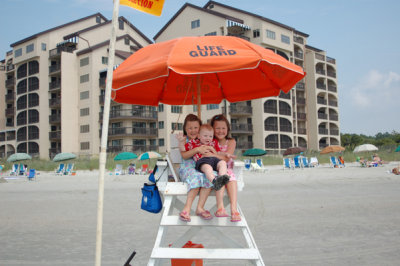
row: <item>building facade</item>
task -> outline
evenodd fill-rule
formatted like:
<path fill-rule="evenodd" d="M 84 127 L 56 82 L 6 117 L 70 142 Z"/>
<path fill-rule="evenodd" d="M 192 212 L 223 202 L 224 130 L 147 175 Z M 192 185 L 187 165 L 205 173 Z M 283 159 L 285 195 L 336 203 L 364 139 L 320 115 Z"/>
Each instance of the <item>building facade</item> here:
<path fill-rule="evenodd" d="M 52 158 L 58 152 L 70 152 L 80 155 L 98 155 L 100 145 L 109 39 L 112 22 L 98 13 L 42 32 L 11 44 L 12 49 L 0 63 L 0 157 L 6 157 L 16 152 L 25 152 L 44 159 Z M 183 36 L 226 35 L 239 37 L 271 50 L 303 68 L 308 74 L 287 94 L 244 102 L 232 103 L 224 100 L 219 104 L 201 105 L 203 122 L 207 122 L 213 115 L 224 113 L 231 123 L 231 134 L 237 141 L 237 150 L 242 151 L 251 148 L 261 148 L 273 153 L 280 153 L 290 146 L 301 146 L 313 150 L 319 150 L 328 145 L 340 145 L 340 135 L 336 62 L 322 50 L 306 44 L 309 35 L 291 27 L 258 15 L 211 1 L 202 7 L 186 3 L 153 38 L 159 42 Z M 141 152 L 151 150 L 168 152 L 171 133 L 182 131 L 184 117 L 190 113 L 197 113 L 197 105 L 177 106 L 162 104 L 156 107 L 120 104 L 111 101 L 107 151 L 115 153 L 123 151 Z M 135 51 L 152 43 L 147 37 L 123 17 L 120 17 L 116 43 L 115 64 L 119 64 Z"/>
<path fill-rule="evenodd" d="M 202 113 L 203 123 L 219 112 L 225 114 L 231 123 L 231 134 L 237 141 L 237 150 L 244 150 L 250 148 L 261 148 L 273 153 L 281 153 L 288 147 L 299 146 L 314 150 L 318 150 L 328 145 L 340 145 L 339 126 L 339 116 L 336 71 L 336 63 L 334 59 L 327 57 L 324 51 L 307 45 L 307 39 L 309 35 L 283 24 L 258 15 L 213 1 L 209 1 L 203 8 L 190 4 L 185 4 L 154 37 L 155 43 L 183 36 L 226 35 L 242 38 L 271 50 L 303 68 L 307 72 L 307 76 L 302 80 L 287 94 L 282 93 L 278 96 L 235 103 L 224 101 L 217 105 L 202 105 Z M 180 109 L 165 105 L 159 115 L 159 121 L 167 130 L 158 132 L 165 145 L 160 147 L 161 152 L 168 150 L 171 127 L 177 123 L 180 127 L 187 113 L 195 113 L 195 107 L 184 106 Z"/>
<path fill-rule="evenodd" d="M 12 50 L 7 53 L 0 66 L 0 131 L 0 156 L 5 157 L 16 152 L 24 152 L 45 159 L 51 158 L 56 154 L 62 152 L 71 152 L 80 155 L 88 155 L 99 154 L 101 130 L 109 40 L 111 33 L 111 21 L 99 13 L 41 32 L 11 44 Z M 156 124 L 157 116 L 153 111 L 146 112 L 149 108 L 113 103 L 110 116 L 109 145 L 116 149 L 122 149 L 123 145 L 134 145 L 131 134 L 137 124 L 143 127 L 150 127 Z M 116 43 L 115 64 L 119 64 L 135 51 L 153 42 L 124 18 L 120 16 Z M 151 143 L 156 140 L 157 134 L 150 135 L 140 131 L 137 135 L 138 143 Z M 148 147 L 142 147 L 143 151 Z"/>

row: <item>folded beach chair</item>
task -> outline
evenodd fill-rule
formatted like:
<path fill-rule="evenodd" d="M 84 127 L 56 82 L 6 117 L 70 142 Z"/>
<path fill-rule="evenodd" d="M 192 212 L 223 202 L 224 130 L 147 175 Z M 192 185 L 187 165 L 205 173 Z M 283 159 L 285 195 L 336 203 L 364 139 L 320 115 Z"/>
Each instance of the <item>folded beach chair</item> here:
<path fill-rule="evenodd" d="M 19 164 L 13 164 L 11 169 L 10 171 L 10 175 L 18 175 Z"/>
<path fill-rule="evenodd" d="M 116 175 L 123 175 L 123 166 L 121 164 L 117 164 L 115 168 L 114 173 Z"/>
<path fill-rule="evenodd" d="M 35 179 L 36 179 L 36 170 L 34 169 L 30 169 L 28 174 L 27 177 L 29 181 L 31 181 Z"/>
<path fill-rule="evenodd" d="M 291 169 L 293 170 L 294 168 L 290 159 L 291 158 L 283 158 L 283 170 L 287 169 Z"/>
<path fill-rule="evenodd" d="M 294 168 L 302 168 L 302 164 L 301 163 L 300 158 L 301 157 L 297 156 L 293 158 L 294 166 Z"/>
<path fill-rule="evenodd" d="M 73 163 L 69 163 L 66 167 L 65 170 L 64 175 L 68 175 L 72 174 L 73 168 L 74 168 L 74 164 Z"/>
<path fill-rule="evenodd" d="M 27 170 L 26 166 L 24 164 L 20 164 L 19 167 L 19 175 L 24 175 L 28 173 L 26 172 Z"/>
<path fill-rule="evenodd" d="M 63 175 L 65 169 L 63 168 L 65 168 L 65 164 L 64 163 L 60 163 L 62 164 L 59 164 L 58 168 L 55 170 L 55 174 L 58 175 Z"/>
<path fill-rule="evenodd" d="M 307 157 L 301 157 L 301 161 L 304 168 L 306 168 L 310 167 L 309 161 L 308 161 Z"/>
<path fill-rule="evenodd" d="M 269 171 L 268 170 L 263 164 L 263 163 L 262 159 L 256 159 L 256 164 L 261 168 L 259 169 L 263 172 Z"/>
<path fill-rule="evenodd" d="M 319 163 L 317 158 L 315 157 L 311 157 L 310 159 L 309 166 L 311 167 L 315 167 L 319 166 Z"/>
<path fill-rule="evenodd" d="M 245 158 L 244 163 L 245 170 L 250 170 L 251 166 L 251 160 L 250 159 L 246 159 Z"/>

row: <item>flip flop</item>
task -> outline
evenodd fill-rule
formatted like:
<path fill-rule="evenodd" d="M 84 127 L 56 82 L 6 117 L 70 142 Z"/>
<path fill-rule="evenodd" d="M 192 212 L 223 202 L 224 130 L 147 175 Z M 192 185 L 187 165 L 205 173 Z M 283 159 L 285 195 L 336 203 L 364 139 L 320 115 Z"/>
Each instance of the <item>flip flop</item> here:
<path fill-rule="evenodd" d="M 229 215 L 227 214 L 225 209 L 219 209 L 213 214 L 217 217 L 229 217 Z"/>
<path fill-rule="evenodd" d="M 213 217 L 209 211 L 205 210 L 205 211 L 198 213 L 195 214 L 200 217 L 204 220 L 209 220 L 213 219 Z"/>
<path fill-rule="evenodd" d="M 241 221 L 241 217 L 239 213 L 240 212 L 234 212 L 233 214 L 232 212 L 231 219 L 230 221 L 233 222 L 237 222 Z"/>
<path fill-rule="evenodd" d="M 179 215 L 179 219 L 182 221 L 186 222 L 190 222 L 191 220 L 190 216 L 189 215 L 186 211 L 182 211 Z"/>

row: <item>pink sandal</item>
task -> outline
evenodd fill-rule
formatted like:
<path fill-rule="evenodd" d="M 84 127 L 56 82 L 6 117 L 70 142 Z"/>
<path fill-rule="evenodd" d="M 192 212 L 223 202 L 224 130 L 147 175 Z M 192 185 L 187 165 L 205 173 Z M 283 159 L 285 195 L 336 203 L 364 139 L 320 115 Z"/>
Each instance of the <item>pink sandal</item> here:
<path fill-rule="evenodd" d="M 191 220 L 189 213 L 185 212 L 187 211 L 182 211 L 179 215 L 179 219 L 182 221 L 186 222 L 190 222 Z"/>
<path fill-rule="evenodd" d="M 217 217 L 229 217 L 229 215 L 227 214 L 225 209 L 221 208 L 222 209 L 219 209 L 213 214 Z"/>
<path fill-rule="evenodd" d="M 240 212 L 233 212 L 231 216 L 231 220 L 229 221 L 234 222 L 239 222 L 241 221 L 241 217 L 239 213 Z"/>

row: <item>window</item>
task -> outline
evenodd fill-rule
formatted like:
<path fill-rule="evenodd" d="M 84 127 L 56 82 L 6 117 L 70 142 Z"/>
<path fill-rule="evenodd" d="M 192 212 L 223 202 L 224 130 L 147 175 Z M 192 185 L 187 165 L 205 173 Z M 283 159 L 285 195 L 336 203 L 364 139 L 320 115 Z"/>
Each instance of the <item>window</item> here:
<path fill-rule="evenodd" d="M 88 116 L 89 114 L 89 108 L 84 108 L 80 109 L 80 116 Z"/>
<path fill-rule="evenodd" d="M 128 37 L 125 37 L 124 40 L 125 45 L 129 45 L 130 43 L 130 41 Z"/>
<path fill-rule="evenodd" d="M 219 104 L 207 104 L 207 110 L 212 110 L 219 109 Z"/>
<path fill-rule="evenodd" d="M 163 139 L 159 139 L 159 146 L 162 147 L 164 146 L 164 139 L 162 138 Z"/>
<path fill-rule="evenodd" d="M 161 129 L 165 128 L 164 127 L 164 121 L 159 121 L 158 124 L 159 124 L 158 128 Z"/>
<path fill-rule="evenodd" d="M 200 27 L 200 21 L 198 18 L 197 20 L 191 21 L 191 27 L 192 29 Z"/>
<path fill-rule="evenodd" d="M 270 30 L 266 30 L 267 38 L 275 40 L 276 36 L 275 38 L 275 32 Z"/>
<path fill-rule="evenodd" d="M 85 133 L 89 132 L 89 125 L 81 125 L 80 128 L 80 133 Z"/>
<path fill-rule="evenodd" d="M 183 128 L 183 124 L 181 123 L 172 123 L 171 126 L 172 126 L 172 130 L 182 130 Z"/>
<path fill-rule="evenodd" d="M 182 113 L 182 106 L 171 106 L 171 112 L 174 113 Z"/>
<path fill-rule="evenodd" d="M 89 91 L 84 91 L 80 93 L 80 98 L 81 100 L 86 99 L 90 98 L 89 97 Z"/>
<path fill-rule="evenodd" d="M 108 65 L 108 57 L 102 57 L 102 64 Z"/>
<path fill-rule="evenodd" d="M 80 83 L 84 83 L 89 81 L 89 74 L 85 74 L 85 75 L 80 76 Z"/>
<path fill-rule="evenodd" d="M 254 30 L 253 31 L 253 38 L 261 37 L 260 36 L 260 30 L 258 29 Z"/>
<path fill-rule="evenodd" d="M 124 23 L 122 19 L 117 20 L 119 21 L 119 29 L 122 30 L 124 29 Z"/>
<path fill-rule="evenodd" d="M 89 150 L 90 146 L 90 142 L 82 142 L 80 143 L 81 149 L 82 150 Z"/>
<path fill-rule="evenodd" d="M 14 51 L 14 57 L 17 57 L 22 56 L 22 48 L 20 48 Z"/>
<path fill-rule="evenodd" d="M 101 17 L 100 16 L 96 16 L 96 23 L 101 23 Z"/>
<path fill-rule="evenodd" d="M 281 36 L 281 40 L 283 43 L 290 44 L 290 37 L 282 34 Z"/>
<path fill-rule="evenodd" d="M 163 112 L 164 110 L 164 105 L 163 104 L 159 104 L 158 108 L 158 112 Z"/>
<path fill-rule="evenodd" d="M 34 51 L 34 44 L 30 44 L 26 46 L 26 53 L 30 53 L 30 52 Z"/>
<path fill-rule="evenodd" d="M 217 34 L 217 33 L 215 30 L 214 32 L 206 33 L 205 36 L 216 36 Z"/>
<path fill-rule="evenodd" d="M 47 50 L 46 43 L 41 43 L 41 47 L 42 51 L 46 51 Z"/>
<path fill-rule="evenodd" d="M 80 59 L 80 67 L 85 66 L 89 64 L 89 57 L 84 58 Z"/>

